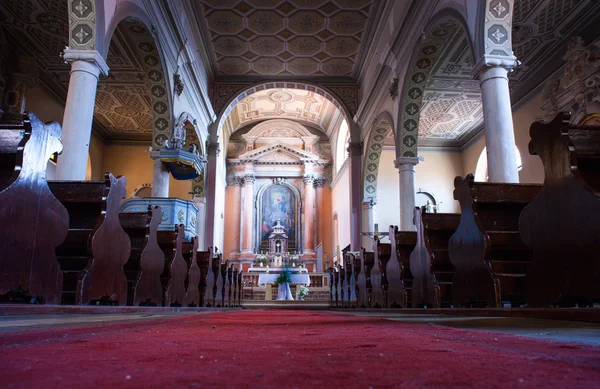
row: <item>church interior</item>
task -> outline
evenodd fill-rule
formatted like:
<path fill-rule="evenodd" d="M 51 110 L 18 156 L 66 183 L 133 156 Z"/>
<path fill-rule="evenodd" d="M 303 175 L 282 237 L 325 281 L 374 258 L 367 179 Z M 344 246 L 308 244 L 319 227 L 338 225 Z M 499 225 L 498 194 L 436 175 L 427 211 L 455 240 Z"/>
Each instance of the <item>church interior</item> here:
<path fill-rule="evenodd" d="M 0 380 L 6 388 L 123 387 L 297 388 L 301 387 L 412 388 L 600 388 L 600 28 L 600 1 L 586 0 L 0 0 Z"/>

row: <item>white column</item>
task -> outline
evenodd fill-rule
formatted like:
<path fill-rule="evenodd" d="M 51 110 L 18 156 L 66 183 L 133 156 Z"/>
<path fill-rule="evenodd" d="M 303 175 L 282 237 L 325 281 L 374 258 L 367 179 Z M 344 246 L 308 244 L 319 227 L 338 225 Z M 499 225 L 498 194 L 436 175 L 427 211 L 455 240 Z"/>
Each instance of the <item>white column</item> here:
<path fill-rule="evenodd" d="M 417 157 L 399 157 L 394 162 L 395 166 L 399 171 L 400 215 L 400 231 L 412 231 L 416 230 L 413 221 L 413 214 L 415 206 L 415 185 L 414 181 L 415 173 L 415 167 L 419 161 Z"/>
<path fill-rule="evenodd" d="M 85 180 L 88 160 L 89 146 L 91 134 L 96 92 L 99 74 L 107 75 L 109 69 L 99 52 L 95 51 L 66 49 L 64 53 L 64 60 L 71 64 L 69 87 L 62 125 L 62 135 L 63 151 L 59 158 L 56 173 L 56 180 Z"/>
<path fill-rule="evenodd" d="M 518 183 L 519 179 L 516 160 L 515 142 L 510 95 L 508 84 L 508 69 L 501 66 L 485 66 L 479 75 L 482 97 L 488 166 L 489 182 Z"/>
<path fill-rule="evenodd" d="M 361 208 L 362 178 L 361 159 L 363 144 L 362 142 L 350 142 L 349 149 L 348 147 L 350 162 L 350 184 L 351 220 L 351 251 L 359 251 L 361 243 L 361 234 L 360 236 L 362 222 L 361 213 L 362 209 Z M 358 133 L 360 134 L 360 129 L 357 129 Z M 353 127 L 357 125 L 354 123 Z"/>
<path fill-rule="evenodd" d="M 376 204 L 376 199 L 374 198 L 363 199 L 362 208 L 363 212 L 362 217 L 362 232 L 367 233 L 373 231 L 374 223 L 374 207 Z M 371 250 L 372 245 L 371 240 L 368 236 L 361 236 L 361 241 L 362 247 L 367 250 Z"/>
<path fill-rule="evenodd" d="M 314 215 L 315 191 L 314 186 L 314 178 L 312 174 L 312 169 L 308 169 L 308 173 L 303 177 L 304 185 L 304 241 L 303 254 L 313 255 L 315 253 L 314 248 L 314 228 L 315 224 Z M 306 169 L 309 165 L 304 168 Z"/>
<path fill-rule="evenodd" d="M 206 142 L 207 157 L 206 174 L 206 220 L 206 235 L 205 244 L 209 247 L 214 247 L 214 231 L 215 227 L 216 203 L 215 199 L 216 193 L 217 167 L 218 159 L 217 159 L 220 152 L 219 143 L 215 140 L 217 131 L 216 123 L 210 124 L 209 133 L 212 138 Z"/>
<path fill-rule="evenodd" d="M 198 251 L 207 251 L 205 236 L 206 216 L 206 197 L 194 197 L 193 200 L 194 203 L 198 209 L 196 226 L 196 230 L 198 237 Z"/>
<path fill-rule="evenodd" d="M 247 169 L 244 178 L 244 199 L 243 222 L 243 246 L 242 255 L 250 256 L 254 253 L 252 240 L 253 236 L 253 222 L 254 188 L 255 176 L 254 178 L 253 172 Z"/>
<path fill-rule="evenodd" d="M 152 193 L 152 197 L 161 197 L 165 198 L 169 197 L 170 174 L 168 170 L 164 167 L 163 163 L 158 159 L 154 159 L 153 174 Z"/>

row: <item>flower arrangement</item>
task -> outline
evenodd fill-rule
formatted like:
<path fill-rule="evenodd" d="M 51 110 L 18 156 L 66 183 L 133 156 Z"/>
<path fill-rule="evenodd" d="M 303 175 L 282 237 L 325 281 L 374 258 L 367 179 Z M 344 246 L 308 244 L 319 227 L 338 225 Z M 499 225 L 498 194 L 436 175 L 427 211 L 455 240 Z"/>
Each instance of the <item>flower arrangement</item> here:
<path fill-rule="evenodd" d="M 266 264 L 267 260 L 266 256 L 261 254 L 262 255 L 258 255 L 255 260 L 255 264 L 257 264 L 261 266 L 262 267 Z"/>
<path fill-rule="evenodd" d="M 276 284 L 281 285 L 287 283 L 291 283 L 291 274 L 287 266 L 286 266 L 283 271 L 277 278 L 275 281 Z"/>
<path fill-rule="evenodd" d="M 305 297 L 307 294 L 308 296 L 309 288 L 304 285 L 299 285 L 298 288 L 298 295 L 301 297 Z"/>

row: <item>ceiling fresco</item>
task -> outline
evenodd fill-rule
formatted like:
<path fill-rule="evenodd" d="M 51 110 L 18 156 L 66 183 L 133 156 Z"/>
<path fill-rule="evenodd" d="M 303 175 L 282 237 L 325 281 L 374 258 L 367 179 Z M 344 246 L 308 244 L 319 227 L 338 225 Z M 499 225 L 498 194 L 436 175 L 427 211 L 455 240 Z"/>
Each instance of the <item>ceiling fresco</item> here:
<path fill-rule="evenodd" d="M 338 110 L 335 106 L 322 96 L 312 91 L 284 88 L 279 88 L 255 92 L 238 103 L 229 115 L 228 120 L 233 132 L 238 129 L 250 123 L 270 119 L 291 119 L 319 129 L 324 132 L 329 128 L 331 119 Z"/>
<path fill-rule="evenodd" d="M 592 0 L 515 0 L 513 27 L 513 46 L 514 54 L 521 63 L 509 76 L 512 102 L 517 103 L 529 93 L 539 87 L 543 81 L 563 65 L 569 39 L 574 36 L 598 33 L 589 31 L 589 27 L 600 21 L 600 2 Z M 483 115 L 479 82 L 473 79 L 474 60 L 463 27 L 448 30 L 447 44 L 443 53 L 437 58 L 429 76 L 424 92 L 419 127 L 419 146 L 462 147 L 483 128 Z"/>
<path fill-rule="evenodd" d="M 471 78 L 474 65 L 472 50 L 469 46 L 465 30 L 454 23 L 444 30 L 448 35 L 449 44 L 445 46 L 444 51 L 438 57 L 431 70 L 424 92 L 420 118 L 419 133 L 419 145 L 424 146 L 459 146 L 477 127 L 481 123 L 483 116 L 479 83 Z"/>
<path fill-rule="evenodd" d="M 355 73 L 365 39 L 370 13 L 373 7 L 373 0 L 203 0 L 193 2 L 201 29 L 210 42 L 208 50 L 212 55 L 212 59 L 217 75 L 232 76 L 250 75 L 263 76 L 293 76 L 330 77 L 351 76 Z"/>
<path fill-rule="evenodd" d="M 159 61 L 158 54 L 151 34 L 142 23 L 134 19 L 126 19 L 117 26 L 108 52 L 107 63 L 110 69 L 109 76 L 101 78 L 98 86 L 93 125 L 94 131 L 107 141 L 152 141 L 152 102 L 149 85 L 148 61 Z M 19 48 L 23 54 L 35 57 L 40 76 L 40 85 L 50 89 L 64 104 L 68 89 L 70 66 L 64 63 L 60 55 L 68 43 L 68 23 L 67 0 L 3 0 L 0 10 L 0 21 L 7 34 L 14 41 L 20 41 Z"/>

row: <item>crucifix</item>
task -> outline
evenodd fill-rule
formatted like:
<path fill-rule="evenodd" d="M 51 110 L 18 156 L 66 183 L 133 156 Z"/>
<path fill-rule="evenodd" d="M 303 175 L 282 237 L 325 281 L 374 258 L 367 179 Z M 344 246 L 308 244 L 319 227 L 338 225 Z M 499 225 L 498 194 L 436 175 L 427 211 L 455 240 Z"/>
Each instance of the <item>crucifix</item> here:
<path fill-rule="evenodd" d="M 378 223 L 375 223 L 373 232 L 362 232 L 361 235 L 369 237 L 370 239 L 374 239 L 374 237 L 381 237 L 389 235 L 389 233 L 387 232 L 379 232 L 378 225 Z"/>

